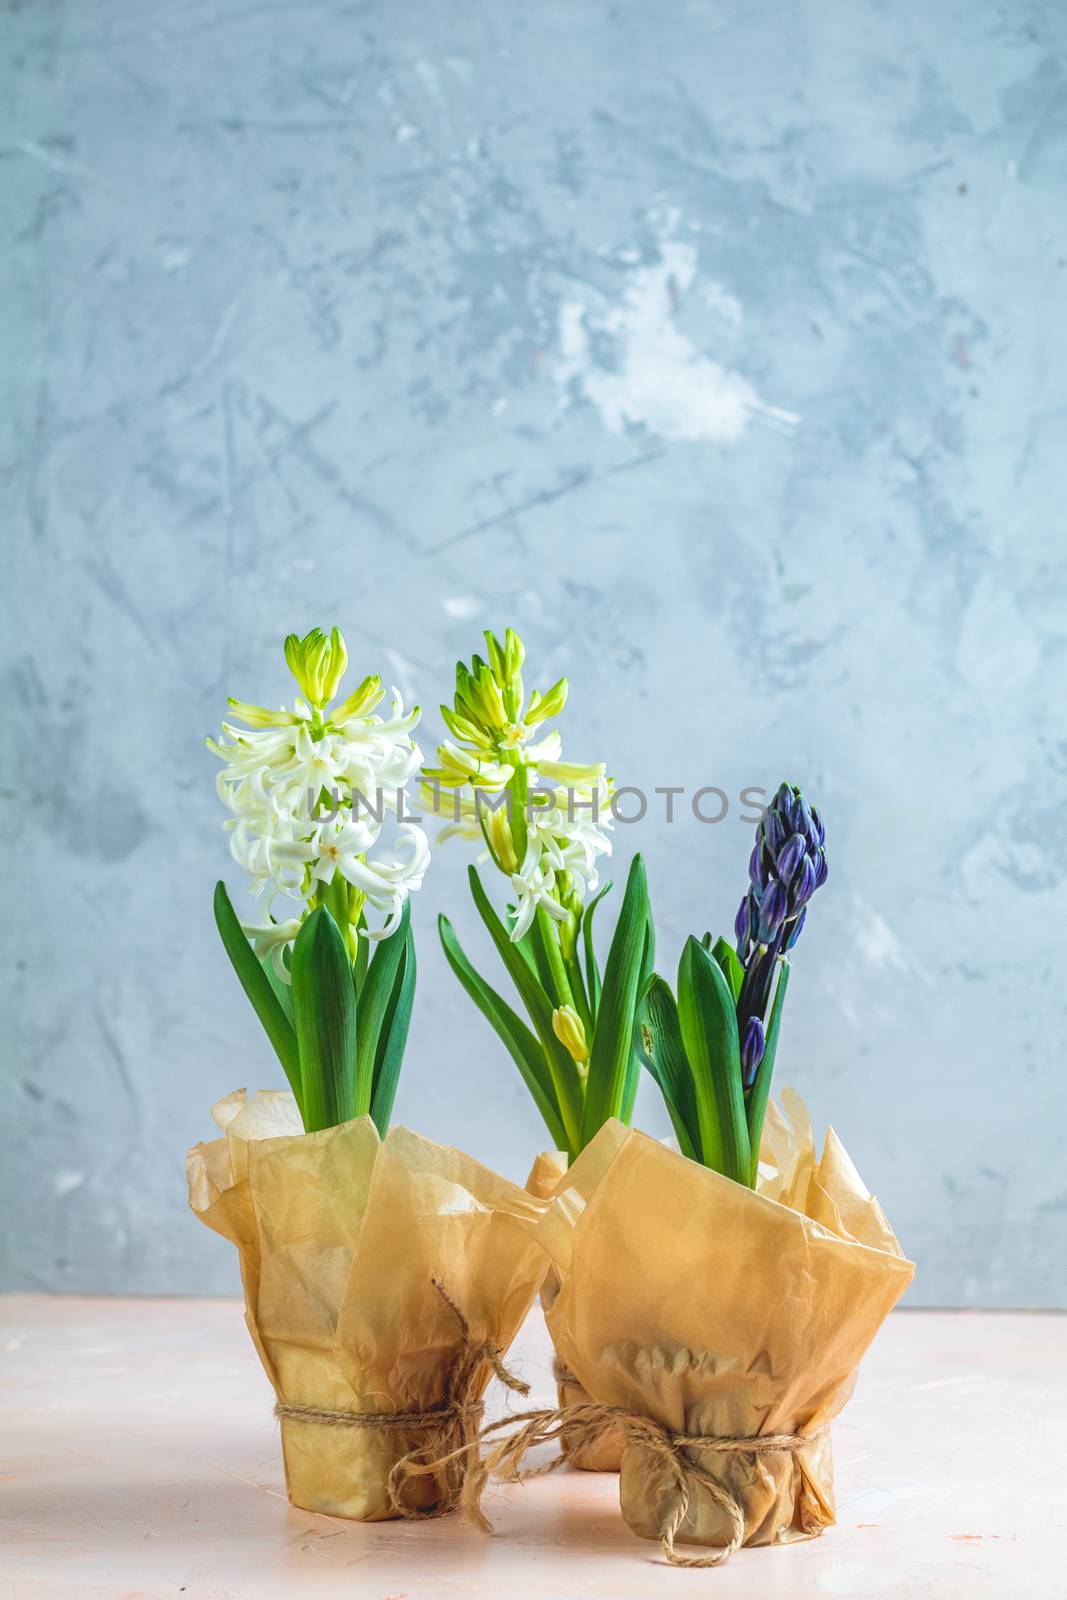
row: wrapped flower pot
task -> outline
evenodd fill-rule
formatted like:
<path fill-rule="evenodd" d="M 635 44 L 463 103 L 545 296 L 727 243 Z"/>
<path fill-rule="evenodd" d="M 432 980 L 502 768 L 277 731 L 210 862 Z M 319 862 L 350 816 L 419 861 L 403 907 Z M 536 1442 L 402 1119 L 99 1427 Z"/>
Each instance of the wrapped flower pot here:
<path fill-rule="evenodd" d="M 471 892 L 477 911 L 529 1022 L 525 1021 L 472 965 L 447 917 L 438 920 L 442 945 L 449 965 L 518 1068 L 548 1129 L 555 1149 L 540 1158 L 528 1183 L 533 1193 L 548 1194 L 565 1167 L 612 1117 L 631 1120 L 641 1067 L 635 1029 L 639 997 L 653 969 L 654 938 L 641 856 L 633 860 L 602 977 L 593 938 L 593 912 L 612 884 L 599 885 L 598 862 L 611 853 L 613 783 L 603 764 L 563 761 L 560 733 L 550 726 L 566 706 L 568 680 L 527 695 L 523 680 L 524 645 L 510 628 L 501 643 L 491 631 L 485 634 L 487 657 L 457 664 L 454 703 L 441 709 L 451 737 L 437 748 L 438 765 L 423 771 L 423 804 L 448 820 L 439 837 L 461 836 L 479 842 L 493 868 L 505 877 L 512 899 L 499 916 L 475 867 L 470 868 Z M 569 1452 L 573 1464 L 596 1470 L 618 1470 L 619 1443 L 606 1439 Z M 561 1403 L 583 1398 L 582 1386 L 557 1358 L 554 1364 Z M 556 1281 L 550 1274 L 542 1294 L 550 1301 Z"/>
<path fill-rule="evenodd" d="M 624 1436 L 620 1498 L 626 1521 L 645 1537 L 659 1537 L 670 1560 L 679 1541 L 709 1544 L 718 1552 L 695 1561 L 712 1565 L 742 1543 L 770 1544 L 813 1535 L 834 1519 L 828 1424 L 849 1396 L 860 1357 L 914 1273 L 882 1213 L 832 1131 L 817 1162 L 807 1115 L 797 1097 L 784 1096 L 791 1120 L 767 1111 L 791 962 L 813 896 L 828 878 L 826 831 L 820 815 L 796 786 L 783 783 L 759 820 L 746 892 L 735 922 L 735 941 L 689 938 L 682 951 L 675 990 L 655 973 L 641 990 L 637 1020 L 638 1049 L 670 1113 L 679 1153 L 608 1124 L 574 1165 L 538 1230 L 561 1281 L 548 1318 L 559 1355 L 597 1404 L 572 1409 L 559 1437 L 594 1440 L 613 1424 Z"/>
<path fill-rule="evenodd" d="M 200 1219 L 233 1242 L 239 1250 L 247 1324 L 276 1396 L 288 1493 L 293 1503 L 308 1510 L 365 1520 L 451 1509 L 462 1480 L 463 1462 L 391 1486 L 392 1471 L 404 1458 L 438 1457 L 478 1433 L 483 1392 L 533 1300 L 544 1271 L 544 1256 L 528 1230 L 539 1209 L 526 1193 L 461 1154 L 394 1127 L 382 1141 L 368 1116 L 314 1133 L 304 1133 L 294 1100 L 287 1094 L 260 1094 L 247 1101 L 242 1090 L 213 1108 L 224 1137 L 190 1150 L 187 1166 L 190 1204 Z"/>
<path fill-rule="evenodd" d="M 675 988 L 651 971 L 639 987 L 634 1046 L 662 1093 L 674 1130 L 677 1151 L 606 1119 L 575 1154 L 533 1232 L 551 1258 L 557 1291 L 546 1299 L 546 1317 L 560 1362 L 588 1397 L 488 1425 L 464 1490 L 464 1506 L 480 1527 L 489 1527 L 479 1501 L 491 1474 L 521 1478 L 526 1454 L 537 1444 L 557 1442 L 561 1453 L 535 1472 L 621 1439 L 620 1504 L 635 1533 L 659 1541 L 666 1561 L 681 1566 L 715 1566 L 742 1544 L 765 1545 L 812 1537 L 834 1520 L 829 1425 L 851 1392 L 859 1360 L 914 1273 L 886 1220 L 832 1130 L 817 1160 L 806 1111 L 787 1090 L 788 1121 L 768 1101 L 791 961 L 812 897 L 828 874 L 823 821 L 798 788 L 784 783 L 760 818 L 746 893 L 735 923 L 736 945 L 708 933 L 684 943 Z M 708 1546 L 708 1554 L 683 1555 L 685 1544 Z"/>
<path fill-rule="evenodd" d="M 223 765 L 218 778 L 234 855 L 262 904 L 256 919 L 241 922 L 221 882 L 213 906 L 223 945 L 292 1091 L 233 1095 L 214 1108 L 223 1138 L 194 1148 L 187 1157 L 190 1204 L 203 1221 L 239 1249 L 248 1328 L 275 1391 L 288 1490 L 294 1503 L 310 1510 L 369 1520 L 450 1510 L 463 1479 L 463 1463 L 401 1480 L 396 1468 L 451 1451 L 477 1434 L 484 1390 L 538 1289 L 545 1259 L 523 1226 L 539 1209 L 529 1195 L 465 1156 L 389 1125 L 415 992 L 416 968 L 409 899 L 421 885 L 430 852 L 424 832 L 407 818 L 405 786 L 422 757 L 411 736 L 420 712 L 406 713 L 396 690 L 388 716 L 378 712 L 385 693 L 375 675 L 338 700 L 348 657 L 337 628 L 286 638 L 283 654 L 301 693 L 279 710 L 231 699 L 221 741 L 208 744 Z"/>
<path fill-rule="evenodd" d="M 834 1520 L 829 1423 L 850 1396 L 858 1362 L 913 1273 L 885 1217 L 832 1131 L 817 1162 L 804 1109 L 787 1094 L 793 1125 L 771 1112 L 764 1149 L 775 1158 L 756 1192 L 612 1122 L 576 1161 L 534 1232 L 551 1257 L 561 1287 L 546 1314 L 557 1351 L 595 1403 L 563 1413 L 562 1439 L 597 1441 L 607 1426 L 623 1432 L 620 1504 L 627 1523 L 642 1537 L 712 1546 L 727 1552 L 738 1544 L 773 1544 L 815 1535 Z"/>

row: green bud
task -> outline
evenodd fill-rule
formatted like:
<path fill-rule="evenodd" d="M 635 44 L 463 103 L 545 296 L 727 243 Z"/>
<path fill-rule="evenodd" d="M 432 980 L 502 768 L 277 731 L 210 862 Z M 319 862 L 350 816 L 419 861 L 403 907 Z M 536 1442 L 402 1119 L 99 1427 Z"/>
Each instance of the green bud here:
<path fill-rule="evenodd" d="M 519 864 L 515 849 L 514 842 L 506 807 L 496 810 L 483 810 L 480 818 L 483 834 L 498 867 L 507 874 L 517 872 Z"/>
<path fill-rule="evenodd" d="M 339 726 L 352 719 L 366 715 L 382 700 L 383 692 L 380 675 L 370 675 L 363 680 L 356 690 L 330 712 L 330 722 Z"/>
<path fill-rule="evenodd" d="M 520 672 L 525 659 L 525 648 L 521 639 L 513 629 L 507 628 L 505 642 L 505 652 L 506 674 L 509 680 L 513 678 Z"/>
<path fill-rule="evenodd" d="M 337 691 L 348 664 L 348 654 L 344 638 L 340 630 L 336 626 L 331 630 L 329 659 L 323 683 L 323 691 L 326 703 L 332 700 Z"/>
<path fill-rule="evenodd" d="M 295 634 L 288 635 L 284 642 L 285 659 L 293 675 L 310 704 L 320 710 L 334 694 L 347 665 L 347 652 L 341 632 L 335 627 L 329 639 L 319 628 L 315 628 L 302 640 Z"/>
<path fill-rule="evenodd" d="M 476 684 L 464 663 L 456 662 L 456 689 L 454 699 L 456 712 L 474 725 L 478 725 L 479 719 L 477 705 Z"/>
<path fill-rule="evenodd" d="M 539 763 L 539 771 L 543 777 L 559 783 L 571 783 L 590 784 L 597 783 L 604 778 L 606 771 L 605 763 L 589 764 L 545 760 Z"/>
<path fill-rule="evenodd" d="M 491 631 L 486 630 L 484 634 L 488 650 L 490 663 L 496 681 L 501 690 L 506 687 L 509 676 L 506 665 L 505 653 L 495 636 Z"/>
<path fill-rule="evenodd" d="M 441 767 L 423 767 L 422 772 L 422 779 L 425 784 L 435 784 L 440 787 L 451 789 L 458 789 L 470 782 L 470 775 L 459 770 Z"/>
<path fill-rule="evenodd" d="M 493 633 L 487 630 L 485 635 L 493 676 L 500 690 L 507 717 L 510 722 L 517 722 L 521 714 L 524 693 L 521 675 L 521 667 L 525 653 L 521 641 L 511 628 L 506 630 L 504 648 Z"/>
<path fill-rule="evenodd" d="M 286 636 L 283 647 L 286 661 L 292 675 L 300 682 L 300 676 L 302 669 L 302 643 L 299 637 L 294 633 Z"/>
<path fill-rule="evenodd" d="M 274 711 L 228 697 L 227 704 L 229 710 L 249 727 L 256 728 L 291 726 L 301 721 L 295 714 L 285 711 Z"/>
<path fill-rule="evenodd" d="M 536 691 L 532 694 L 530 705 L 526 712 L 524 720 L 528 726 L 535 724 L 557 715 L 563 710 L 568 694 L 569 685 L 567 678 L 562 678 L 542 696 Z"/>
<path fill-rule="evenodd" d="M 514 724 L 518 722 L 521 712 L 523 700 L 523 686 L 521 677 L 510 682 L 503 692 L 503 698 L 505 709 L 509 723 Z"/>
<path fill-rule="evenodd" d="M 324 684 L 325 676 L 330 657 L 330 643 L 324 635 L 320 635 L 305 653 L 305 672 L 313 693 L 312 703 L 320 708 L 325 701 Z"/>
<path fill-rule="evenodd" d="M 475 690 L 478 719 L 482 725 L 491 728 L 504 728 L 509 721 L 500 689 L 489 666 L 475 656 L 474 660 L 478 668 Z"/>
<path fill-rule="evenodd" d="M 440 705 L 441 715 L 446 725 L 455 738 L 467 743 L 472 743 L 482 747 L 487 747 L 487 740 L 481 729 L 473 722 L 444 705 Z"/>
<path fill-rule="evenodd" d="M 567 1050 L 574 1062 L 581 1068 L 588 1062 L 589 1054 L 584 1027 L 580 1017 L 573 1007 L 566 1005 L 554 1010 L 552 1014 L 552 1022 L 553 1032 Z"/>

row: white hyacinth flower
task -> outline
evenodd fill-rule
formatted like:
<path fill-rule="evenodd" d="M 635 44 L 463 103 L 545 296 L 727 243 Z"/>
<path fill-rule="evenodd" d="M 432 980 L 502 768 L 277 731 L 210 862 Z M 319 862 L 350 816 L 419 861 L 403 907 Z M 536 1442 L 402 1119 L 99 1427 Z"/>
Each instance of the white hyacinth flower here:
<path fill-rule="evenodd" d="M 284 950 L 296 937 L 301 925 L 299 918 L 277 922 L 270 922 L 263 924 L 242 923 L 243 930 L 252 941 L 256 955 L 262 960 L 270 958 L 275 971 L 285 982 L 289 977 L 284 965 Z"/>
<path fill-rule="evenodd" d="M 517 896 L 517 913 L 510 937 L 512 942 L 518 942 L 530 928 L 539 905 L 543 905 L 548 913 L 557 920 L 564 921 L 569 913 L 554 896 L 555 870 L 548 857 L 542 850 L 539 842 L 535 839 L 530 842 L 520 871 L 512 873 L 511 882 Z"/>
<path fill-rule="evenodd" d="M 341 671 L 304 659 L 294 669 L 306 695 L 275 711 L 230 700 L 220 739 L 207 744 L 223 764 L 217 779 L 218 793 L 228 809 L 231 852 L 269 908 L 278 895 L 300 904 L 297 913 L 245 926 L 258 954 L 286 979 L 285 954 L 307 913 L 328 893 L 333 914 L 347 905 L 348 925 L 342 932 L 359 930 L 372 940 L 387 937 L 398 926 L 408 895 L 420 888 L 429 859 L 429 840 L 417 823 L 390 820 L 388 831 L 397 841 L 391 853 L 383 836 L 385 819 L 410 817 L 414 804 L 405 789 L 421 767 L 421 752 L 411 736 L 421 716 L 418 706 L 406 713 L 399 691 L 393 690 L 388 716 L 375 713 L 384 696 L 379 679 L 368 678 L 332 711 L 327 695 L 336 691 Z M 367 907 L 384 914 L 384 926 L 374 932 L 364 923 Z M 348 891 L 336 892 L 338 874 Z"/>
<path fill-rule="evenodd" d="M 337 870 L 349 882 L 360 888 L 359 874 L 366 855 L 376 842 L 379 830 L 362 819 L 357 822 L 346 820 L 320 827 L 311 845 L 310 874 L 313 881 L 330 884 Z"/>

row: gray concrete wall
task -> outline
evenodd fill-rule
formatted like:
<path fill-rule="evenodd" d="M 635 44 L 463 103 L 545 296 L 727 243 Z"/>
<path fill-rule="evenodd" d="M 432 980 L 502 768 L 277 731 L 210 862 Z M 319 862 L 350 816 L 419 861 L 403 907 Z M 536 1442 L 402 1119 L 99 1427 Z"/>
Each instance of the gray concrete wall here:
<path fill-rule="evenodd" d="M 210 887 L 229 862 L 203 736 L 216 727 L 224 694 L 281 699 L 281 634 L 341 622 L 361 670 L 377 669 L 433 709 L 482 625 L 519 627 L 540 681 L 570 673 L 567 750 L 644 786 L 802 782 L 828 817 L 833 872 L 798 951 L 779 1069 L 839 1131 L 919 1262 L 915 1303 L 1065 1304 L 1063 877 L 1067 278 L 1067 21 L 1061 6 L 914 0 L 743 4 L 275 3 L 39 0 L 4 14 L 5 369 L 4 806 L 3 1280 L 7 1286 L 164 1292 L 232 1289 L 234 1261 L 185 1211 L 182 1158 L 221 1093 L 279 1076 L 213 932 Z M 516 1073 L 447 971 L 433 922 L 444 907 L 491 970 L 466 899 L 464 846 L 442 847 L 416 908 L 421 984 L 398 1116 L 521 1176 L 542 1135 Z M 619 869 L 638 845 L 646 853 L 666 966 L 689 930 L 729 925 L 744 879 L 749 826 L 662 822 L 662 812 L 618 834 Z M 638 1120 L 663 1127 L 648 1085 Z"/>

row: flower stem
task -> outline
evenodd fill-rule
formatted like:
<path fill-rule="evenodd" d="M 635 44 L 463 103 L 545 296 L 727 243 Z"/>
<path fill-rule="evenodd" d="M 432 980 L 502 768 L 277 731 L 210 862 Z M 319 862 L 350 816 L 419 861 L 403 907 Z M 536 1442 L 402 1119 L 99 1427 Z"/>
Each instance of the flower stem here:
<path fill-rule="evenodd" d="M 564 963 L 558 935 L 553 920 L 543 906 L 538 905 L 535 915 L 534 928 L 538 946 L 544 959 L 550 981 L 555 1007 L 570 1005 L 573 1009 L 578 1010 Z"/>
<path fill-rule="evenodd" d="M 580 1016 L 588 1038 L 592 1039 L 593 1021 L 580 964 L 575 950 L 569 955 L 564 955 L 564 962 L 574 999 L 575 1007 Z"/>
<path fill-rule="evenodd" d="M 515 855 L 521 867 L 525 857 L 527 845 L 527 833 L 526 810 L 528 799 L 528 769 L 515 757 L 515 775 L 510 786 L 511 802 L 509 813 L 509 825 L 511 830 Z"/>

